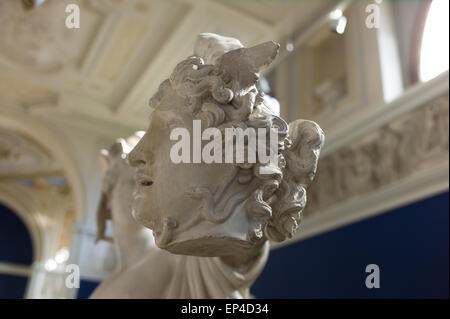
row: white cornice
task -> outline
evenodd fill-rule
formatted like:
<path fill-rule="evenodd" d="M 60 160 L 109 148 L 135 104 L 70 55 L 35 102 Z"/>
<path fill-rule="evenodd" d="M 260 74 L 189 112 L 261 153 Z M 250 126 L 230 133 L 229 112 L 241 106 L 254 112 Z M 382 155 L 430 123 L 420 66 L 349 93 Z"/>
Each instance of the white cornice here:
<path fill-rule="evenodd" d="M 9 275 L 28 276 L 32 274 L 32 267 L 24 265 L 17 264 L 4 262 L 0 262 L 0 274 L 5 274 Z"/>
<path fill-rule="evenodd" d="M 325 130 L 326 139 L 324 147 L 321 153 L 322 157 L 336 150 L 358 138 L 366 135 L 370 132 L 388 123 L 397 117 L 419 107 L 428 101 L 449 91 L 449 73 L 448 71 L 425 83 L 420 83 L 406 90 L 402 96 L 390 103 L 386 103 L 368 108 L 361 107 L 359 111 L 355 112 L 351 115 L 339 122 L 338 126 L 329 130 Z"/>

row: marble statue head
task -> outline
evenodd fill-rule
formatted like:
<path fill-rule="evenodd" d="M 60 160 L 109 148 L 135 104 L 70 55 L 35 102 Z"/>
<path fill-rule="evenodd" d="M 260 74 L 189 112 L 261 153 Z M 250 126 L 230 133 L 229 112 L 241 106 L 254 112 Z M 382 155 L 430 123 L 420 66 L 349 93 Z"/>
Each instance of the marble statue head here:
<path fill-rule="evenodd" d="M 97 230 L 96 241 L 103 240 L 113 242 L 112 237 L 106 236 L 106 222 L 114 217 L 117 223 L 129 221 L 131 214 L 131 210 L 132 194 L 135 186 L 134 175 L 134 169 L 128 165 L 126 159 L 127 155 L 138 142 L 144 133 L 139 131 L 125 139 L 121 138 L 112 144 L 109 148 L 101 150 L 100 157 L 100 161 L 102 173 L 102 184 L 101 195 L 97 210 Z M 116 211 L 120 213 L 113 216 L 114 206 Z"/>
<path fill-rule="evenodd" d="M 288 125 L 264 103 L 264 94 L 258 87 L 259 71 L 271 63 L 278 54 L 279 45 L 273 42 L 266 42 L 246 49 L 238 40 L 211 34 L 200 34 L 195 45 L 194 54 L 179 63 L 168 79 L 162 82 L 157 93 L 149 100 L 152 111 L 148 130 L 128 156 L 129 165 L 136 167 L 136 185 L 133 204 L 133 215 L 138 222 L 153 230 L 156 242 L 159 247 L 174 253 L 201 256 L 225 256 L 260 245 L 268 239 L 279 242 L 293 236 L 299 225 L 302 211 L 306 203 L 306 190 L 315 175 L 320 150 L 324 141 L 323 131 L 312 121 L 298 120 Z M 258 128 L 258 144 L 262 135 L 276 134 L 277 138 L 275 153 L 276 161 L 258 161 L 262 154 L 259 148 L 256 154 L 256 162 L 244 160 L 231 163 L 222 161 L 207 162 L 195 156 L 195 146 L 203 150 L 209 139 L 195 139 L 196 131 L 195 123 L 201 123 L 202 138 L 207 128 L 215 128 L 222 133 L 228 128 Z M 173 135 L 174 129 L 183 128 L 193 140 L 188 147 L 190 161 L 174 162 L 171 153 L 177 141 Z M 250 151 L 248 136 L 245 140 L 245 153 Z M 220 152 L 219 159 L 228 155 Z"/>

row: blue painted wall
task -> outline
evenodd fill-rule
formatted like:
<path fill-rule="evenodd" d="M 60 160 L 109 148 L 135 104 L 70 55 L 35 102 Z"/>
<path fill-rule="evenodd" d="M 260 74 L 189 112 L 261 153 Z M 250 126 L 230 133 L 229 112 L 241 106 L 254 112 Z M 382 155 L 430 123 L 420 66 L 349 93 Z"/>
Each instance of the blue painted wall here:
<path fill-rule="evenodd" d="M 25 265 L 31 265 L 33 256 L 31 237 L 26 227 L 22 221 L 12 210 L 5 206 L 0 204 L 0 261 Z M 23 298 L 25 291 L 28 277 L 16 276 L 0 274 L 0 298 Z"/>
<path fill-rule="evenodd" d="M 78 299 L 87 299 L 99 284 L 99 282 L 92 281 L 86 280 L 80 280 L 80 288 L 78 289 L 77 298 Z"/>
<path fill-rule="evenodd" d="M 306 240 L 271 252 L 270 258 L 263 272 L 251 289 L 256 298 L 449 298 L 449 194 L 447 192 L 392 211 Z M 369 264 L 377 264 L 380 269 L 380 289 L 368 289 L 365 285 L 366 274 L 365 267 Z"/>
<path fill-rule="evenodd" d="M 0 274 L 0 299 L 21 299 L 24 297 L 27 281 L 28 283 L 28 277 L 8 275 L 4 274 Z"/>
<path fill-rule="evenodd" d="M 9 208 L 0 204 L 0 261 L 15 263 L 20 264 L 31 265 L 33 252 L 32 251 L 32 242 L 28 230 L 20 218 Z"/>

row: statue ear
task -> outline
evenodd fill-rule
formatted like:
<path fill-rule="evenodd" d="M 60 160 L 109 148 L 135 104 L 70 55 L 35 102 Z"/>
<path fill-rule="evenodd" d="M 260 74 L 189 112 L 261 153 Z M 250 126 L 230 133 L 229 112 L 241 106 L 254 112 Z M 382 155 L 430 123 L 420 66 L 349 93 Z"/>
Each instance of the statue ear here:
<path fill-rule="evenodd" d="M 293 145 L 284 152 L 284 154 L 286 161 L 286 169 L 296 183 L 305 188 L 309 186 L 313 179 L 316 172 L 319 155 L 324 143 L 324 134 L 322 130 L 315 122 L 306 120 L 297 120 L 289 124 L 289 135 Z"/>

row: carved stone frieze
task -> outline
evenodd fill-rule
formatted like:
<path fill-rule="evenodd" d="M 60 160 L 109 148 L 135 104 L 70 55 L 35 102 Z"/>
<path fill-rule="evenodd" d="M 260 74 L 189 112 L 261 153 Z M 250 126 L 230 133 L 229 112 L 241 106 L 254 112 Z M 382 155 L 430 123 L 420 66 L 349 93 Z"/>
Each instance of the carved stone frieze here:
<path fill-rule="evenodd" d="M 321 159 L 316 177 L 310 189 L 307 208 L 304 213 L 305 218 L 317 212 L 334 205 L 374 191 L 448 159 L 449 143 L 449 96 L 445 94 L 402 116 L 355 142 Z"/>
<path fill-rule="evenodd" d="M 56 164 L 49 154 L 31 141 L 23 137 L 10 132 L 0 130 L 0 175 L 9 174 L 15 171 L 27 171 L 29 170 L 38 171 L 40 167 L 42 170 L 46 170 L 55 168 Z"/>
<path fill-rule="evenodd" d="M 0 20 L 2 24 L 0 30 L 0 55 L 7 60 L 8 64 L 12 62 L 19 66 L 31 69 L 40 72 L 53 72 L 76 63 L 83 57 L 95 24 L 99 16 L 89 8 L 84 1 L 76 1 L 83 13 L 83 27 L 74 32 L 65 26 L 65 21 L 68 15 L 65 10 L 67 5 L 73 2 L 69 0 L 47 0 L 41 5 L 29 10 L 23 8 L 21 1 L 0 1 Z"/>

